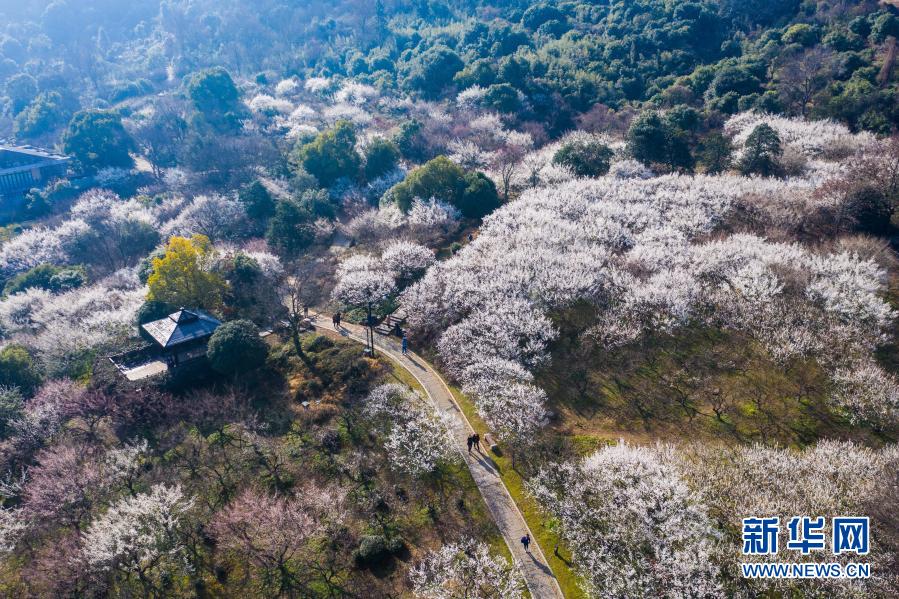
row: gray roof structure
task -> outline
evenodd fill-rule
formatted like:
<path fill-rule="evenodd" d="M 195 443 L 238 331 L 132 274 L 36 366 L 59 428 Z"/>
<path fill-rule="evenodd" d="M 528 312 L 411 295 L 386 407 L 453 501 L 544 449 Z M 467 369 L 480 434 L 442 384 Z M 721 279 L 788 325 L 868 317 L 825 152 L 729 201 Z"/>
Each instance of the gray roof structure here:
<path fill-rule="evenodd" d="M 31 146 L 5 146 L 0 143 L 0 176 L 49 166 L 65 165 L 71 161 L 70 157 Z"/>
<path fill-rule="evenodd" d="M 162 319 L 143 324 L 142 327 L 162 348 L 166 349 L 192 341 L 210 337 L 222 322 L 201 310 L 190 310 L 182 309 Z"/>

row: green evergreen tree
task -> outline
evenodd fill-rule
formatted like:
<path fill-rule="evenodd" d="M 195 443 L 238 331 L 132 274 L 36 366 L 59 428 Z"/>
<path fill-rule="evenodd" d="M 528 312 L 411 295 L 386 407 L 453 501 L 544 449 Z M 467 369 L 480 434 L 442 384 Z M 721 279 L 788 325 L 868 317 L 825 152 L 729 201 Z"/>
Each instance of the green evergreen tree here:
<path fill-rule="evenodd" d="M 353 125 L 349 121 L 341 120 L 332 129 L 322 132 L 312 141 L 298 147 L 291 157 L 292 162 L 314 176 L 322 186 L 329 187 L 342 177 L 354 179 L 358 176 L 361 163 L 361 159 L 355 149 L 356 141 L 356 135 Z"/>
<path fill-rule="evenodd" d="M 83 171 L 88 174 L 93 174 L 106 167 L 133 168 L 134 162 L 130 154 L 134 147 L 133 140 L 124 128 L 119 112 L 105 110 L 92 110 L 77 112 L 70 122 L 63 139 L 64 151 L 72 156 Z"/>
<path fill-rule="evenodd" d="M 778 161 L 783 152 L 780 136 L 769 124 L 761 123 L 751 132 L 744 145 L 743 155 L 739 165 L 740 170 L 744 175 L 759 174 L 766 177 L 776 175 L 779 171 L 779 165 Z"/>
<path fill-rule="evenodd" d="M 207 357 L 213 369 L 222 374 L 238 374 L 252 370 L 263 365 L 268 354 L 268 347 L 259 335 L 259 329 L 249 320 L 238 320 L 225 323 L 214 332 L 209 341 L 207 351 Z"/>

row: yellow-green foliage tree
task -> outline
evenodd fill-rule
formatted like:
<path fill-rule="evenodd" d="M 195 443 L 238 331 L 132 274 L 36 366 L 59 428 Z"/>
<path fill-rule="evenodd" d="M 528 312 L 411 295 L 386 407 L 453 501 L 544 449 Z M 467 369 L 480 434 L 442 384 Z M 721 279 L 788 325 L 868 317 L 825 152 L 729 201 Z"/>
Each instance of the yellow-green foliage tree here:
<path fill-rule="evenodd" d="M 221 304 L 226 284 L 223 278 L 210 269 L 214 255 L 214 248 L 207 236 L 194 234 L 190 239 L 176 236 L 169 239 L 164 255 L 152 259 L 152 273 L 148 279 L 149 292 L 148 301 L 163 302 L 173 306 L 196 307 L 208 309 L 217 309 Z"/>

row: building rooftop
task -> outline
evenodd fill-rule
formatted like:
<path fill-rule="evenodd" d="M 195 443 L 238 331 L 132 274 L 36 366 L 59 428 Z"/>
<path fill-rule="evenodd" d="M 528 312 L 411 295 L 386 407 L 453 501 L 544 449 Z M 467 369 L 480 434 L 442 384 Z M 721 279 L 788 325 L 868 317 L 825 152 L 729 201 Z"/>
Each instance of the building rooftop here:
<path fill-rule="evenodd" d="M 143 324 L 142 328 L 163 348 L 170 348 L 191 341 L 208 337 L 221 325 L 220 321 L 202 310 L 190 310 L 182 309 L 162 319 Z"/>
<path fill-rule="evenodd" d="M 71 161 L 70 157 L 30 146 L 8 146 L 0 145 L 0 175 L 4 175 L 48 166 L 63 165 Z"/>

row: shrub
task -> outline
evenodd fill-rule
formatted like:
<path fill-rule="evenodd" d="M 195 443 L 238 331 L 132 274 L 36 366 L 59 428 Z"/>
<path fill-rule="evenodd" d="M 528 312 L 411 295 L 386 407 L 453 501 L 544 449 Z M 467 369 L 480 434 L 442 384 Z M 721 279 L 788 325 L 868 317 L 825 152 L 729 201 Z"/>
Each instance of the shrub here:
<path fill-rule="evenodd" d="M 338 122 L 333 128 L 320 134 L 312 141 L 297 148 L 291 158 L 292 162 L 314 176 L 322 186 L 329 187 L 342 177 L 355 179 L 359 171 L 361 160 L 355 149 L 356 141 L 356 136 L 353 125 L 348 121 L 343 120 Z"/>
<path fill-rule="evenodd" d="M 0 385 L 20 388 L 23 394 L 30 395 L 36 388 L 40 382 L 41 378 L 32 356 L 24 346 L 16 344 L 9 344 L 0 351 Z"/>
<path fill-rule="evenodd" d="M 22 395 L 18 388 L 14 387 L 0 387 L 0 439 L 5 439 L 9 433 L 9 426 L 11 422 L 21 417 L 23 410 L 24 403 Z"/>
<path fill-rule="evenodd" d="M 820 30 L 816 27 L 803 23 L 798 23 L 789 27 L 784 33 L 782 37 L 782 41 L 787 44 L 798 44 L 807 47 L 813 45 L 818 42 L 820 35 Z"/>
<path fill-rule="evenodd" d="M 259 180 L 255 181 L 241 189 L 238 196 L 245 208 L 247 214 L 250 218 L 260 220 L 267 219 L 274 213 L 275 203 L 269 192 Z"/>
<path fill-rule="evenodd" d="M 685 135 L 669 117 L 664 118 L 656 112 L 646 110 L 632 124 L 627 134 L 627 144 L 628 150 L 635 159 L 647 165 L 658 164 L 664 164 L 672 168 L 692 168 L 694 162 L 688 145 L 685 139 Z M 674 118 L 681 121 L 683 116 L 682 112 L 674 112 Z"/>
<path fill-rule="evenodd" d="M 76 113 L 69 124 L 63 140 L 65 152 L 71 154 L 83 170 L 88 174 L 95 174 L 98 170 L 109 167 L 130 169 L 135 164 L 129 152 L 134 148 L 134 142 L 123 126 L 120 114 L 114 111 L 93 110 Z"/>
<path fill-rule="evenodd" d="M 271 219 L 266 234 L 266 240 L 270 246 L 282 255 L 293 256 L 313 243 L 315 239 L 315 232 L 313 226 L 313 216 L 306 207 L 294 200 L 282 200 L 277 202 L 274 214 Z"/>
<path fill-rule="evenodd" d="M 334 341 L 327 337 L 322 335 L 317 335 L 309 339 L 305 344 L 305 351 L 312 353 L 318 353 L 335 346 Z"/>
<path fill-rule="evenodd" d="M 25 272 L 21 273 L 6 283 L 3 294 L 9 295 L 23 291 L 30 288 L 39 288 L 54 292 L 66 291 L 77 288 L 83 285 L 86 279 L 86 274 L 83 267 L 64 267 L 48 264 L 40 264 Z"/>
<path fill-rule="evenodd" d="M 568 167 L 577 177 L 599 177 L 608 173 L 614 152 L 606 145 L 596 140 L 575 140 L 564 144 L 556 153 L 553 158 L 554 163 Z"/>
<path fill-rule="evenodd" d="M 452 82 L 455 74 L 463 69 L 464 63 L 457 53 L 444 45 L 436 45 L 415 57 L 407 66 L 405 70 L 406 74 L 404 84 L 408 87 L 419 90 L 427 97 L 435 97 Z"/>
<path fill-rule="evenodd" d="M 770 177 L 778 172 L 778 160 L 783 153 L 782 143 L 779 135 L 776 130 L 766 123 L 761 123 L 754 129 L 745 142 L 742 159 L 740 161 L 740 170 L 744 175 L 759 174 Z"/>
<path fill-rule="evenodd" d="M 268 354 L 268 346 L 259 336 L 259 329 L 249 320 L 238 320 L 223 324 L 213 334 L 208 344 L 207 357 L 212 368 L 219 373 L 228 374 L 246 372 L 259 367 L 264 363 Z"/>
<path fill-rule="evenodd" d="M 369 182 L 389 172 L 395 167 L 400 154 L 399 150 L 396 144 L 391 141 L 381 138 L 375 138 L 368 146 L 365 150 L 365 177 Z"/>
<path fill-rule="evenodd" d="M 357 564 L 361 567 L 366 567 L 375 566 L 383 563 L 394 554 L 400 551 L 403 546 L 403 540 L 396 538 L 389 540 L 381 535 L 364 535 L 361 539 L 358 549 L 353 553 Z"/>
<path fill-rule="evenodd" d="M 118 84 L 112 89 L 109 96 L 110 102 L 117 103 L 129 98 L 142 96 L 153 92 L 153 85 L 148 79 L 139 79 L 137 80 Z"/>
<path fill-rule="evenodd" d="M 239 119 L 243 110 L 239 103 L 240 93 L 227 70 L 221 67 L 213 67 L 196 72 L 185 79 L 186 90 L 195 107 L 207 122 L 220 131 L 229 131 L 235 129 L 239 126 Z"/>
<path fill-rule="evenodd" d="M 459 209 L 466 218 L 480 218 L 493 211 L 499 204 L 499 198 L 494 183 L 481 173 L 466 173 L 460 166 L 444 156 L 439 156 L 410 173 L 406 179 L 392 188 L 388 194 L 404 212 L 408 212 L 413 202 L 417 198 L 428 200 L 434 198 L 448 203 Z"/>
<path fill-rule="evenodd" d="M 321 396 L 325 386 L 317 379 L 310 379 L 302 382 L 299 386 L 296 393 L 296 399 L 299 401 L 310 400 Z"/>
<path fill-rule="evenodd" d="M 32 138 L 47 134 L 66 124 L 71 115 L 71 113 L 64 104 L 62 96 L 57 92 L 43 92 L 21 112 L 15 118 L 15 132 L 18 137 L 25 138 Z"/>
<path fill-rule="evenodd" d="M 518 92 L 508 83 L 490 85 L 485 92 L 484 101 L 486 105 L 500 112 L 507 113 L 515 113 L 521 109 Z"/>
<path fill-rule="evenodd" d="M 478 172 L 472 172 L 464 176 L 465 187 L 462 194 L 454 204 L 466 218 L 482 218 L 495 210 L 500 204 L 499 197 L 496 186 L 492 180 L 482 173 Z"/>

